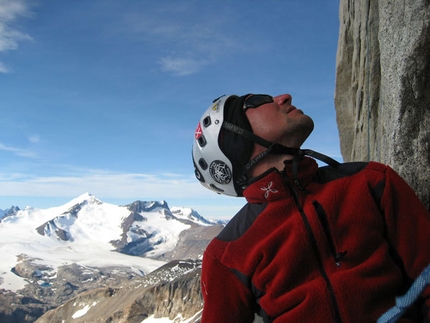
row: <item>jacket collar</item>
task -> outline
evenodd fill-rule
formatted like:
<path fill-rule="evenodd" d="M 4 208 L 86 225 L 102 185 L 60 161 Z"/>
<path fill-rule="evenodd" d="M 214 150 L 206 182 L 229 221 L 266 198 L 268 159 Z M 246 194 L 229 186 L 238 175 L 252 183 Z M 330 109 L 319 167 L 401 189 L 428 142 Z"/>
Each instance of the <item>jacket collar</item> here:
<path fill-rule="evenodd" d="M 263 203 L 278 200 L 290 196 L 290 192 L 288 188 L 285 184 L 285 180 L 296 189 L 305 188 L 314 177 L 318 169 L 318 165 L 314 159 L 305 156 L 298 164 L 298 182 L 294 182 L 292 167 L 292 163 L 287 162 L 283 171 L 281 172 L 274 168 L 271 168 L 261 175 L 253 179 L 248 187 L 244 190 L 243 194 L 249 203 Z"/>

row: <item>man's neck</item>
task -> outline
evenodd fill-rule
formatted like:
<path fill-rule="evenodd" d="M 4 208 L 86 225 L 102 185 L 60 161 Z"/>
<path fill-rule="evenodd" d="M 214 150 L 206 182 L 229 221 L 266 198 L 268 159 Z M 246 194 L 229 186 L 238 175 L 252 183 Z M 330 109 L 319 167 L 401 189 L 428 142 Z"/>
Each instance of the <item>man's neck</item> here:
<path fill-rule="evenodd" d="M 259 162 L 250 170 L 249 175 L 251 178 L 256 177 L 262 174 L 268 170 L 268 169 L 275 168 L 281 172 L 284 168 L 284 161 L 293 159 L 293 156 L 289 155 L 269 155 Z"/>

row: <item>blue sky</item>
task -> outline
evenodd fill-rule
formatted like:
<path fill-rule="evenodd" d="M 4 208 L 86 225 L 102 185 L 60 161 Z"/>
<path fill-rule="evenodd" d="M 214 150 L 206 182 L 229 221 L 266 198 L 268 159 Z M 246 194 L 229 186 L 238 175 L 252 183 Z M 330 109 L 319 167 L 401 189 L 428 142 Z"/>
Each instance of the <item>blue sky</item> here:
<path fill-rule="evenodd" d="M 131 0 L 46 1 L 38 0 L 0 0 L 0 210 L 14 205 L 44 208 L 61 205 L 88 191 L 103 201 L 116 204 L 127 204 L 137 200 L 166 200 L 170 206 L 192 207 L 207 218 L 229 218 L 244 204 L 244 199 L 220 196 L 205 189 L 194 178 L 191 154 L 193 136 L 198 120 L 214 98 L 224 94 L 268 93 L 273 95 L 291 93 L 294 104 L 315 120 L 315 130 L 303 147 L 313 149 L 341 160 L 334 105 L 335 67 L 339 22 L 339 0 L 279 0 L 253 1 L 165 0 L 161 1 Z"/>

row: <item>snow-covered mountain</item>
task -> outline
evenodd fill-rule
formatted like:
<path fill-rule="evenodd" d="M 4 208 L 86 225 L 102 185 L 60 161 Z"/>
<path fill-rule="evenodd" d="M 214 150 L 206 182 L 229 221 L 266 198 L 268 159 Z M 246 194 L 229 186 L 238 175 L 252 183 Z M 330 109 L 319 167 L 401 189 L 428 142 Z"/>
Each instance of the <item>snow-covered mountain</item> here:
<path fill-rule="evenodd" d="M 88 192 L 62 206 L 45 209 L 39 209 L 28 207 L 4 218 L 0 224 L 0 252 L 2 259 L 0 263 L 0 287 L 14 291 L 22 288 L 28 283 L 28 279 L 19 276 L 10 270 L 24 259 L 30 259 L 49 268 L 38 277 L 41 284 L 47 283 L 61 265 L 73 263 L 84 266 L 127 266 L 140 273 L 148 273 L 167 263 L 156 259 L 175 248 L 180 238 L 180 234 L 194 225 L 201 226 L 209 226 L 214 225 L 192 209 L 176 207 L 170 209 L 166 202 L 145 202 L 139 201 L 123 206 L 104 203 Z"/>
<path fill-rule="evenodd" d="M 10 207 L 12 208 L 6 209 L 4 210 L 0 209 L 0 222 L 3 217 L 5 217 L 10 216 L 14 214 L 20 210 L 19 207 L 15 206 Z"/>
<path fill-rule="evenodd" d="M 67 303 L 85 291 L 96 291 L 101 288 L 120 290 L 127 290 L 139 288 L 145 280 L 155 286 L 189 275 L 178 269 L 182 266 L 187 270 L 193 270 L 194 286 L 198 286 L 200 264 L 203 251 L 211 239 L 219 233 L 223 226 L 218 223 L 206 220 L 195 211 L 189 208 L 175 207 L 170 208 L 165 201 L 145 202 L 140 200 L 124 206 L 104 203 L 88 192 L 61 206 L 44 209 L 28 207 L 22 210 L 15 208 L 0 220 L 0 321 L 4 323 L 33 322 L 44 313 L 51 309 L 57 308 L 61 311 L 61 305 Z M 180 267 L 170 265 L 182 259 L 191 259 L 181 263 Z M 159 268 L 165 268 L 162 272 L 168 274 L 171 278 L 161 277 Z"/>

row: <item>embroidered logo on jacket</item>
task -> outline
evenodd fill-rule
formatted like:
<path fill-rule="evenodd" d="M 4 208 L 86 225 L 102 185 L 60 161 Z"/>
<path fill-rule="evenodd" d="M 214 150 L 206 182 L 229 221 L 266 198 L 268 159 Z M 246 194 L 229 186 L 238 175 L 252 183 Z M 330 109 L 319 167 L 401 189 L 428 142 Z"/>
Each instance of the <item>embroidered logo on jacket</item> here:
<path fill-rule="evenodd" d="M 275 193 L 279 192 L 275 189 L 272 189 L 273 183 L 272 181 L 268 183 L 267 187 L 261 187 L 261 190 L 265 191 L 264 196 L 267 199 L 270 193 Z"/>

